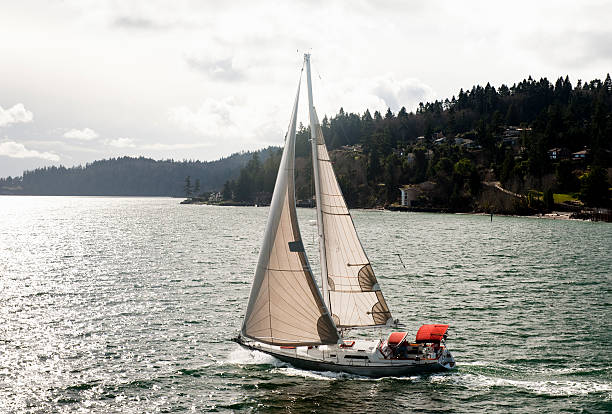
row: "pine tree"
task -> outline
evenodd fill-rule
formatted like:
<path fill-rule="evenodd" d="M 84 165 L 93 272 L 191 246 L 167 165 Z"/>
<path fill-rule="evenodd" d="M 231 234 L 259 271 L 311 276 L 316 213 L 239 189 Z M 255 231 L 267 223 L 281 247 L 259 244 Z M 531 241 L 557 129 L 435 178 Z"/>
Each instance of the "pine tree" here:
<path fill-rule="evenodd" d="M 543 197 L 544 206 L 547 211 L 551 211 L 553 209 L 554 205 L 554 198 L 552 189 L 549 188 L 544 192 Z"/>
<path fill-rule="evenodd" d="M 185 179 L 184 191 L 187 198 L 192 196 L 192 188 L 190 176 L 187 176 Z"/>
<path fill-rule="evenodd" d="M 225 182 L 223 189 L 222 196 L 224 200 L 230 200 L 233 198 L 233 194 L 232 187 L 234 186 L 234 182 L 233 180 L 231 181 L 229 180 Z"/>

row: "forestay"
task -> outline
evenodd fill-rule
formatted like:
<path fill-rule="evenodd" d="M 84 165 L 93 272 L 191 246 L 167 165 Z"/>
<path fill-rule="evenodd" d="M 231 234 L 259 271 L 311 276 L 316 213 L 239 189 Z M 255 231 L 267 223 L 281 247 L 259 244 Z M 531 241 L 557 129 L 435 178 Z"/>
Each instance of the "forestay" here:
<path fill-rule="evenodd" d="M 316 112 L 312 106 L 311 113 L 314 118 L 315 132 L 317 154 L 314 167 L 319 169 L 319 183 L 322 217 L 323 237 L 327 267 L 327 279 L 329 291 L 329 306 L 334 322 L 338 328 L 353 327 L 361 327 L 391 324 L 393 320 L 372 268 L 358 237 L 350 214 L 333 170 Z"/>
<path fill-rule="evenodd" d="M 299 85 L 274 190 L 266 229 L 242 330 L 244 336 L 269 344 L 293 346 L 302 345 L 335 344 L 339 338 L 338 332 L 323 301 L 309 265 L 303 246 L 297 220 L 295 205 L 294 172 L 295 132 L 299 93 Z"/>

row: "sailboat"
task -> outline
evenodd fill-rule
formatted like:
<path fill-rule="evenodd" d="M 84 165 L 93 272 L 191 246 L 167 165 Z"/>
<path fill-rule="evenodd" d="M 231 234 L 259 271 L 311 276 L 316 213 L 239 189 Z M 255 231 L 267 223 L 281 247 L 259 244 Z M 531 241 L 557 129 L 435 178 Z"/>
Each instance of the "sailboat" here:
<path fill-rule="evenodd" d="M 309 53 L 305 56 L 272 198 L 267 224 L 246 312 L 241 330 L 235 341 L 244 347 L 271 355 L 298 368 L 317 371 L 343 372 L 370 377 L 399 376 L 447 370 L 455 368 L 455 362 L 445 343 L 448 328 L 446 324 L 424 325 L 418 330 L 415 341 L 410 341 L 407 332 L 392 332 L 387 339 L 371 340 L 348 339 L 344 337 L 349 330 L 364 328 L 391 328 L 397 325 L 387 305 L 370 262 L 359 239 L 349 211 L 336 178 L 313 102 Z M 321 288 L 317 284 L 304 248 L 297 219 L 294 178 L 296 123 L 301 81 L 304 65 L 306 70 L 312 150 L 321 276 Z"/>

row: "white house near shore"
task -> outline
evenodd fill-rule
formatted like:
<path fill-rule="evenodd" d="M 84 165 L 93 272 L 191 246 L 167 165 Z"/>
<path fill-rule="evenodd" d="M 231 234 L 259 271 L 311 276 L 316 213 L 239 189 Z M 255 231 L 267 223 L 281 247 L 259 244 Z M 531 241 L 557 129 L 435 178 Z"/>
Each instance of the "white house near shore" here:
<path fill-rule="evenodd" d="M 410 207 L 412 206 L 412 202 L 416 200 L 417 198 L 417 189 L 413 187 L 409 186 L 405 186 L 399 189 L 401 193 L 400 204 L 402 206 Z"/>

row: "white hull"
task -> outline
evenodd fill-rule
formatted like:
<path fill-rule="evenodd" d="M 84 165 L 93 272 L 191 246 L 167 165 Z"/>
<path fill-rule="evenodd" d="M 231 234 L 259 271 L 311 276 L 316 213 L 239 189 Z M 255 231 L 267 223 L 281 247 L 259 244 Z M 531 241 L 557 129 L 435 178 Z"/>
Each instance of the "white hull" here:
<path fill-rule="evenodd" d="M 356 340 L 351 347 L 343 347 L 339 345 L 322 345 L 311 347 L 304 346 L 294 347 L 282 347 L 267 344 L 242 337 L 237 337 L 236 342 L 249 349 L 260 351 L 273 356 L 298 368 L 316 371 L 344 372 L 364 376 L 372 377 L 403 376 L 451 370 L 455 367 L 455 362 L 450 352 L 444 346 L 436 350 L 430 347 L 425 347 L 422 353 L 411 355 L 407 358 L 385 358 L 379 348 L 380 341 L 374 341 Z"/>

